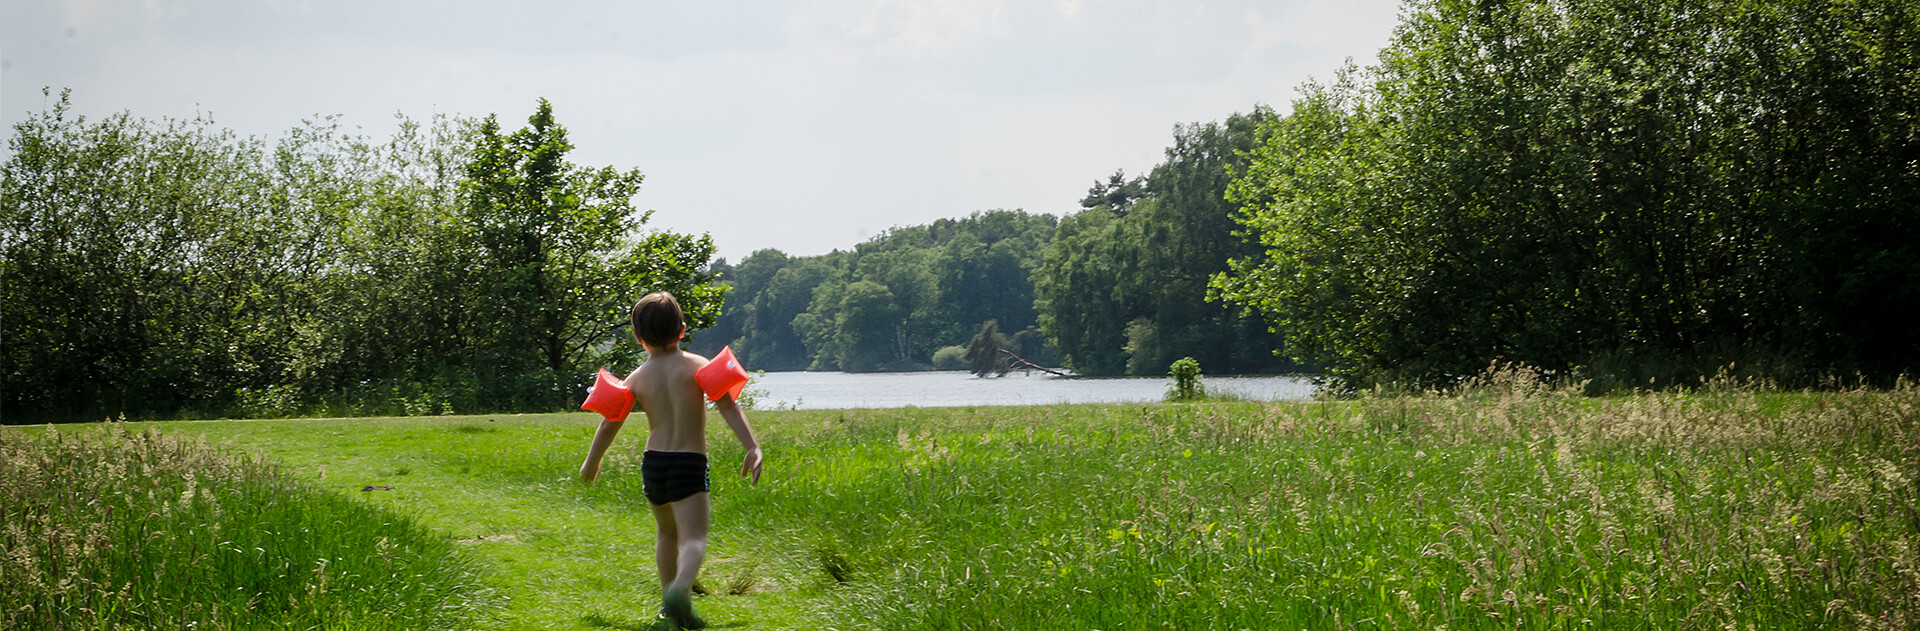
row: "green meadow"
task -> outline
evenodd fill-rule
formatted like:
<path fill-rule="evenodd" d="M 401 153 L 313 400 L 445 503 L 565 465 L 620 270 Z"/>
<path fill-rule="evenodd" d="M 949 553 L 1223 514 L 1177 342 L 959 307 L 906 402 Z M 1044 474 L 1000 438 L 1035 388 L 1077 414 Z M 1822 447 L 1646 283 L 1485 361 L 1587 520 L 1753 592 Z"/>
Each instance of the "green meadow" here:
<path fill-rule="evenodd" d="M 768 457 L 758 488 L 732 475 L 741 453 L 720 422 L 714 422 L 714 531 L 697 607 L 718 628 L 785 629 L 1913 629 L 1920 625 L 1920 388 L 1786 393 L 1748 386 L 1595 398 L 1508 380 L 1445 396 L 1368 396 L 1342 401 L 751 412 Z M 141 423 L 1 429 L 8 477 L 0 626 L 8 629 L 137 627 L 272 628 L 659 629 L 651 521 L 637 477 L 642 431 L 621 435 L 599 485 L 573 481 L 596 421 L 585 414 Z M 187 464 L 141 470 L 153 453 L 116 457 L 114 445 L 200 455 L 192 466 L 239 472 L 225 477 L 193 474 Z M 203 548 L 153 531 L 196 532 L 191 519 L 227 523 Z M 174 508 L 103 514 L 100 505 L 143 501 Z M 76 596 L 86 585 L 136 594 L 120 600 Z M 147 548 L 137 563 L 101 551 Z M 239 509 L 247 495 L 267 509 Z"/>

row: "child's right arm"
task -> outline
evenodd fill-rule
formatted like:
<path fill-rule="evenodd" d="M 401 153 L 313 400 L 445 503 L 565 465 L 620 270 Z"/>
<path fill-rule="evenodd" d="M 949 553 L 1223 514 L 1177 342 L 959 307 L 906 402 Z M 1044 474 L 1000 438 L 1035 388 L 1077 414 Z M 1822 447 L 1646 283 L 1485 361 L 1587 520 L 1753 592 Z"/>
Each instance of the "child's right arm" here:
<path fill-rule="evenodd" d="M 624 422 L 611 422 L 603 419 L 595 435 L 588 455 L 580 470 L 580 478 L 583 483 L 592 483 L 597 477 L 600 470 L 602 458 L 620 429 Z"/>
<path fill-rule="evenodd" d="M 761 472 L 763 455 L 756 438 L 737 401 L 731 396 L 722 396 L 715 404 L 715 408 L 725 420 L 742 445 L 745 451 L 740 476 L 751 476 L 753 484 L 757 486 Z"/>

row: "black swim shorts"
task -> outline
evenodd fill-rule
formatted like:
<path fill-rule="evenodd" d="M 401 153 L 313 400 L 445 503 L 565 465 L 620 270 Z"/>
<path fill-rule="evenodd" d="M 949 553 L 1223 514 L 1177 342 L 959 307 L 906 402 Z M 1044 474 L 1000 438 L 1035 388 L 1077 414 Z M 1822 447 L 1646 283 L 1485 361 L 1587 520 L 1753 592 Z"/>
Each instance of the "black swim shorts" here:
<path fill-rule="evenodd" d="M 655 505 L 663 505 L 682 500 L 695 494 L 709 491 L 708 460 L 706 454 L 689 452 L 668 452 L 648 450 L 643 453 L 642 466 L 643 491 L 649 502 Z"/>

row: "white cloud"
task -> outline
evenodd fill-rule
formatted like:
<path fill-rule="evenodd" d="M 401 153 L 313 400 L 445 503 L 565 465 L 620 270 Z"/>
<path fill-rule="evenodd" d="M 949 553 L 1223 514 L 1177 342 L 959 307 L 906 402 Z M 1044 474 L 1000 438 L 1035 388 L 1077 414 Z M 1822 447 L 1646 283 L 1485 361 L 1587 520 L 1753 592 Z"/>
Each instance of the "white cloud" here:
<path fill-rule="evenodd" d="M 1010 31 L 1003 19 L 1004 3 L 1000 0 L 874 0 L 864 17 L 849 30 L 850 34 L 861 40 L 881 40 L 876 52 L 888 55 L 925 56 L 946 53 L 987 39 L 1005 37 Z"/>

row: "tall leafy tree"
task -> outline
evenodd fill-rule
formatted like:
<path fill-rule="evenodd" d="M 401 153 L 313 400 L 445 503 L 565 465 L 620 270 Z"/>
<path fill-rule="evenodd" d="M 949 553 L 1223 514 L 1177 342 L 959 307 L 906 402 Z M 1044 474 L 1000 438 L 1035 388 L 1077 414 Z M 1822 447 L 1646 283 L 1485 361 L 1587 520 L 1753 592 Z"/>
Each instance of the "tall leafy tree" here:
<path fill-rule="evenodd" d="M 1117 215 L 1123 216 L 1131 210 L 1133 204 L 1147 195 L 1147 187 L 1142 176 L 1127 178 L 1123 169 L 1116 171 L 1103 182 L 1097 180 L 1080 203 L 1083 209 L 1104 208 Z"/>
<path fill-rule="evenodd" d="M 710 355 L 719 351 L 722 346 L 733 345 L 737 354 L 742 354 L 746 335 L 750 332 L 755 300 L 766 291 L 774 275 L 790 263 L 791 258 L 777 249 L 763 249 L 755 251 L 735 265 L 715 264 L 714 269 L 719 279 L 730 287 L 724 305 L 713 326 L 694 338 L 698 343 L 689 347 L 695 351 Z"/>
<path fill-rule="evenodd" d="M 1190 356 L 1223 372 L 1253 372 L 1288 368 L 1290 364 L 1275 356 L 1281 341 L 1260 318 L 1239 306 L 1210 301 L 1206 284 L 1212 275 L 1226 270 L 1229 258 L 1256 255 L 1259 249 L 1236 235 L 1235 207 L 1224 198 L 1233 173 L 1243 167 L 1245 152 L 1255 146 L 1259 125 L 1275 115 L 1259 106 L 1252 113 L 1232 115 L 1224 121 L 1176 126 L 1165 160 L 1147 176 L 1130 181 L 1118 172 L 1081 202 L 1089 208 L 1065 220 L 1034 277 L 1040 328 L 1057 346 L 1068 366 L 1087 374 L 1162 375 L 1173 360 Z"/>
<path fill-rule="evenodd" d="M 1047 237 L 1052 236 L 1049 229 L 1045 235 L 1033 234 L 1033 239 L 1003 238 L 989 242 L 972 233 L 959 234 L 941 248 L 936 266 L 947 320 L 956 325 L 996 320 L 1017 331 L 1036 324 L 1037 318 L 1032 306 L 1035 298 L 1031 276 Z"/>
<path fill-rule="evenodd" d="M 873 252 L 860 257 L 852 274 L 854 278 L 886 286 L 894 304 L 887 312 L 893 314 L 892 319 L 883 325 L 883 332 L 889 334 L 892 340 L 886 360 L 877 365 L 901 362 L 929 361 L 932 350 L 929 346 L 939 334 L 940 307 L 943 301 L 932 266 L 937 256 L 936 252 L 928 248 L 909 247 Z"/>
<path fill-rule="evenodd" d="M 151 122 L 120 114 L 96 121 L 70 115 L 65 94 L 53 108 L 16 126 L 0 196 L 0 349 L 6 356 L 0 406 L 8 420 L 116 414 L 289 414 L 325 406 L 335 413 L 549 408 L 563 404 L 594 365 L 632 363 L 638 354 L 624 330 L 626 306 L 642 292 L 664 288 L 679 295 L 694 329 L 710 325 L 725 290 L 711 283 L 712 244 L 706 238 L 640 230 L 647 217 L 630 207 L 639 172 L 578 168 L 563 159 L 571 146 L 543 100 L 528 128 L 504 137 L 495 123 L 438 118 L 427 127 L 402 118 L 397 135 L 383 144 L 343 133 L 334 118 L 306 122 L 273 146 L 217 128 L 209 120 Z"/>
<path fill-rule="evenodd" d="M 279 144 L 273 162 L 284 184 L 275 195 L 293 205 L 310 207 L 328 231 L 327 238 L 302 240 L 301 247 L 320 256 L 317 271 L 310 280 L 311 303 L 302 306 L 293 344 L 295 361 L 284 381 L 251 392 L 276 399 L 282 404 L 345 398 L 390 396 L 395 384 L 438 383 L 437 389 L 453 391 L 466 379 L 456 365 L 466 343 L 457 333 L 463 319 L 465 255 L 459 208 L 460 183 L 469 154 L 473 121 L 440 116 L 425 124 L 402 118 L 395 136 L 384 144 L 342 134 L 336 120 L 293 129 Z M 247 407 L 250 414 L 288 413 L 294 410 Z M 461 407 L 473 409 L 472 396 L 461 396 Z"/>
<path fill-rule="evenodd" d="M 637 170 L 577 167 L 564 159 L 573 147 L 543 98 L 525 128 L 504 136 L 492 116 L 479 124 L 465 182 L 463 211 L 468 237 L 474 245 L 469 282 L 471 319 L 462 324 L 462 334 L 475 341 L 469 349 L 470 369 L 520 376 L 502 392 L 529 403 L 542 400 L 556 403 L 573 394 L 572 381 L 592 363 L 631 361 L 634 352 L 622 327 L 630 304 L 642 293 L 661 290 L 674 292 L 686 313 L 690 331 L 711 327 L 724 298 L 725 287 L 714 283 L 709 265 L 715 251 L 709 237 L 640 231 L 652 212 L 638 213 L 630 201 L 645 177 Z"/>
<path fill-rule="evenodd" d="M 1309 86 L 1286 121 L 1274 123 L 1234 195 L 1267 250 L 1265 260 L 1246 259 L 1215 283 L 1224 296 L 1268 312 L 1302 355 L 1327 357 L 1356 386 L 1383 380 L 1448 383 L 1500 357 L 1563 372 L 1580 366 L 1601 384 L 1689 381 L 1730 362 L 1786 379 L 1853 370 L 1886 377 L 1910 369 L 1920 340 L 1893 321 L 1920 314 L 1914 214 L 1920 176 L 1902 167 L 1920 155 L 1912 116 L 1917 95 L 1898 79 L 1920 69 L 1920 9 L 1902 2 L 1672 2 L 1641 0 L 1474 2 L 1438 0 L 1414 3 L 1378 67 L 1345 71 L 1333 84 Z"/>
<path fill-rule="evenodd" d="M 1232 219 L 1238 208 L 1225 198 L 1234 173 L 1244 168 L 1245 154 L 1257 144 L 1258 127 L 1276 116 L 1264 106 L 1214 122 L 1177 125 L 1164 159 L 1146 178 L 1147 199 L 1126 219 L 1139 227 L 1138 274 L 1123 286 L 1138 304 L 1138 316 L 1147 320 L 1152 339 L 1129 354 L 1130 374 L 1161 375 L 1174 360 L 1188 356 L 1218 372 L 1255 372 L 1293 367 L 1276 356 L 1283 343 L 1261 318 L 1239 306 L 1209 299 L 1207 285 L 1213 275 L 1226 270 L 1228 259 L 1258 255 L 1258 245 L 1236 235 L 1240 226 Z"/>
<path fill-rule="evenodd" d="M 837 307 L 832 325 L 834 348 L 837 352 L 834 361 L 841 369 L 851 372 L 872 372 L 884 368 L 897 357 L 897 324 L 901 319 L 895 293 L 887 286 L 873 281 L 861 280 L 844 285 L 837 294 Z"/>
<path fill-rule="evenodd" d="M 1134 310 L 1122 301 L 1123 297 L 1116 289 L 1132 271 L 1133 256 L 1123 231 L 1124 223 L 1109 210 L 1100 206 L 1064 218 L 1033 277 L 1039 328 L 1060 352 L 1064 366 L 1082 374 L 1103 375 L 1123 374 L 1126 365 L 1125 330 Z"/>
<path fill-rule="evenodd" d="M 813 362 L 806 336 L 808 320 L 802 318 L 812 305 L 816 291 L 824 284 L 835 282 L 841 271 L 824 257 L 807 257 L 793 260 L 770 277 L 763 291 L 753 297 L 745 326 L 746 331 L 740 348 L 735 349 L 743 363 L 756 369 L 775 371 L 807 369 Z"/>
<path fill-rule="evenodd" d="M 4 337 L 4 413 L 12 420 L 43 414 L 52 418 L 219 408 L 238 387 L 276 380 L 288 362 L 289 306 L 302 304 L 301 282 L 314 264 L 315 251 L 304 248 L 322 228 L 304 210 L 263 196 L 275 187 L 261 142 L 238 138 L 206 119 L 145 121 L 123 112 L 94 121 L 71 113 L 66 92 L 52 108 L 16 124 L 0 188 L 0 337 Z"/>

